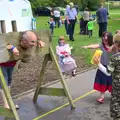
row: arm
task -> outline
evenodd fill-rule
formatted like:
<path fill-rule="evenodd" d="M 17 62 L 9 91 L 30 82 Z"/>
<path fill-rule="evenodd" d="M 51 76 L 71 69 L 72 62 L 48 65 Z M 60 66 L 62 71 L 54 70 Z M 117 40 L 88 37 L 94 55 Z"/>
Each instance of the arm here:
<path fill-rule="evenodd" d="M 68 15 L 66 15 L 66 19 L 68 24 L 70 24 L 69 20 L 68 19 Z"/>
<path fill-rule="evenodd" d="M 98 69 L 105 74 L 105 75 L 110 76 L 111 74 L 107 72 L 107 70 L 101 63 L 98 65 Z"/>
<path fill-rule="evenodd" d="M 45 45 L 44 40 L 43 42 L 39 36 L 37 36 L 37 41 L 38 39 L 37 44 L 39 48 L 43 48 Z"/>
<path fill-rule="evenodd" d="M 69 44 L 66 44 L 66 50 L 65 48 L 66 56 L 72 55 L 71 54 L 71 48 Z"/>
<path fill-rule="evenodd" d="M 88 48 L 92 49 L 96 49 L 100 47 L 100 45 L 98 44 L 93 44 L 86 46 L 82 46 L 82 48 L 87 49 Z"/>
<path fill-rule="evenodd" d="M 14 46 L 10 44 L 9 44 L 6 46 L 7 50 L 11 50 L 12 51 L 14 55 L 19 56 L 19 52 L 17 48 Z"/>
<path fill-rule="evenodd" d="M 108 76 L 110 76 L 113 71 L 114 73 L 115 65 L 115 57 L 113 55 L 110 60 L 109 64 L 106 69 L 100 62 L 98 65 L 99 69 Z"/>
<path fill-rule="evenodd" d="M 68 19 L 68 9 L 66 9 L 66 13 L 64 14 L 66 14 L 65 18 L 66 18 L 68 24 L 70 24 L 69 20 Z"/>
<path fill-rule="evenodd" d="M 75 10 L 75 14 L 76 16 L 75 17 L 77 22 L 79 22 L 79 21 L 76 8 L 74 8 Z"/>
<path fill-rule="evenodd" d="M 97 10 L 96 15 L 96 21 L 98 21 L 98 14 L 99 14 Z"/>

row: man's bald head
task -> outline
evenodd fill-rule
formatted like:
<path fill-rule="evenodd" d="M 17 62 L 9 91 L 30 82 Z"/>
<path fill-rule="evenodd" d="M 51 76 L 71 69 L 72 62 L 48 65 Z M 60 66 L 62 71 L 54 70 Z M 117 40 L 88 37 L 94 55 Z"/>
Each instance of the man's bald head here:
<path fill-rule="evenodd" d="M 37 40 L 37 36 L 35 35 L 36 34 L 31 31 L 28 31 L 23 34 L 23 39 L 29 40 L 33 39 L 31 40 Z"/>
<path fill-rule="evenodd" d="M 23 43 L 25 48 L 30 48 L 34 46 L 36 46 L 37 42 L 37 37 L 34 32 L 30 31 L 28 31 L 24 33 L 22 37 L 22 41 L 21 39 L 22 45 Z"/>

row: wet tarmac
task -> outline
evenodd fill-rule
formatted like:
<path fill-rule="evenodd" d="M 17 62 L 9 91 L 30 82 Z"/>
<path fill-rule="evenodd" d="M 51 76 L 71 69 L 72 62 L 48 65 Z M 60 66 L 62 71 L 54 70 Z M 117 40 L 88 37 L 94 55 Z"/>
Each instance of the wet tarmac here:
<path fill-rule="evenodd" d="M 22 96 L 15 100 L 14 100 L 16 104 L 17 104 L 21 107 L 20 108 L 18 111 L 19 117 L 20 115 L 20 120 L 113 120 L 110 118 L 109 109 L 109 105 L 110 95 L 108 92 L 106 95 L 105 103 L 103 104 L 98 104 L 95 100 L 99 97 L 99 93 L 95 91 L 91 92 L 93 87 L 94 78 L 96 70 L 91 70 L 87 72 L 86 72 L 66 80 L 69 90 L 74 100 L 76 108 L 73 110 L 71 110 L 69 105 L 65 107 L 61 106 L 64 105 L 69 102 L 68 101 L 67 98 L 63 97 L 57 97 L 49 96 L 39 95 L 39 97 L 36 104 L 35 105 L 32 101 L 34 93 L 31 93 L 27 95 Z M 62 87 L 60 83 L 57 83 L 53 85 L 49 87 L 52 87 L 60 88 Z M 0 120 L 14 120 L 12 119 L 4 119 L 4 117 L 0 117 Z M 46 114 L 47 112 L 47 116 Z"/>

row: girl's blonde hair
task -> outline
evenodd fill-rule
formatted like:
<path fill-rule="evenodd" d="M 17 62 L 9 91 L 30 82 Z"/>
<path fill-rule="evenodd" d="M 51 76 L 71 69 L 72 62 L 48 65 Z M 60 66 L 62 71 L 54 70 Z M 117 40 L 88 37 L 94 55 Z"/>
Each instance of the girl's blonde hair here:
<path fill-rule="evenodd" d="M 61 40 L 65 40 L 64 36 L 60 36 L 58 42 L 59 45 L 60 43 Z"/>
<path fill-rule="evenodd" d="M 119 49 L 120 47 L 120 34 L 118 33 L 114 35 L 113 40 L 114 44 L 116 44 Z"/>

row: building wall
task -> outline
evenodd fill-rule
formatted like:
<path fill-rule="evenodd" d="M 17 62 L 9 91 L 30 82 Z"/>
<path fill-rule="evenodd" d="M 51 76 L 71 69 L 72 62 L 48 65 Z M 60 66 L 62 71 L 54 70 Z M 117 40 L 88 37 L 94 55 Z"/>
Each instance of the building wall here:
<path fill-rule="evenodd" d="M 24 0 L 0 0 L 0 22 L 1 23 L 1 21 L 5 21 L 5 26 L 6 32 L 12 32 L 13 30 L 13 28 L 11 27 L 13 27 L 11 22 L 14 21 L 16 22 L 16 25 L 17 31 L 21 31 L 30 30 L 32 29 L 32 19 L 33 17 L 30 3 L 28 2 L 30 1 Z M 0 33 L 2 33 L 2 29 L 1 24 L 0 24 Z"/>

